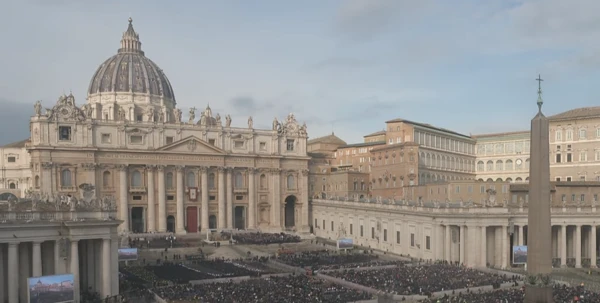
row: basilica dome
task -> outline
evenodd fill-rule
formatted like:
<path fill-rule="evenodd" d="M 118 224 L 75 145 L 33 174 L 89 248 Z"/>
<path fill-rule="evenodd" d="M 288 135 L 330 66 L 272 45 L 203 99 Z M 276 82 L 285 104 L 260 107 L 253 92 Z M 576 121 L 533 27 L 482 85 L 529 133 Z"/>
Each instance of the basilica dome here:
<path fill-rule="evenodd" d="M 173 89 L 163 70 L 155 63 L 144 55 L 139 38 L 133 27 L 130 17 L 128 28 L 123 34 L 121 41 L 121 46 L 117 54 L 104 61 L 95 72 L 88 89 L 88 102 L 100 102 L 107 101 L 114 102 L 125 101 L 150 105 L 160 105 L 172 108 L 176 105 Z M 109 96 L 116 96 L 116 100 L 109 100 Z"/>

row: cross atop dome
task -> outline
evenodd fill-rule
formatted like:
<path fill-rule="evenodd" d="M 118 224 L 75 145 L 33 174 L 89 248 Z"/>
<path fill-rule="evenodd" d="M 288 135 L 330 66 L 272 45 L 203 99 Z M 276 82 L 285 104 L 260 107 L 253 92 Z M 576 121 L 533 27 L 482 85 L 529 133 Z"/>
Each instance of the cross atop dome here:
<path fill-rule="evenodd" d="M 123 34 L 121 41 L 121 47 L 118 52 L 121 53 L 126 52 L 133 53 L 137 53 L 144 54 L 141 48 L 141 43 L 139 39 L 139 35 L 135 31 L 132 24 L 133 19 L 130 16 L 128 20 L 129 24 L 127 30 Z"/>

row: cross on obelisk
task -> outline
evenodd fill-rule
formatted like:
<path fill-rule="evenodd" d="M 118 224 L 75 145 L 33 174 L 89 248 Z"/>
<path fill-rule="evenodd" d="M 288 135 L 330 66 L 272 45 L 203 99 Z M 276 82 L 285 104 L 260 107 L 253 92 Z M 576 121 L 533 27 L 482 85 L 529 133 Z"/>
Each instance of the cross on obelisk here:
<path fill-rule="evenodd" d="M 552 267 L 551 250 L 551 216 L 549 146 L 549 121 L 540 110 L 543 103 L 541 87 L 542 78 L 538 75 L 538 98 L 537 103 L 539 111 L 531 121 L 530 156 L 530 169 L 528 219 L 527 240 L 527 274 L 525 298 L 525 303 L 553 303 L 551 279 Z"/>

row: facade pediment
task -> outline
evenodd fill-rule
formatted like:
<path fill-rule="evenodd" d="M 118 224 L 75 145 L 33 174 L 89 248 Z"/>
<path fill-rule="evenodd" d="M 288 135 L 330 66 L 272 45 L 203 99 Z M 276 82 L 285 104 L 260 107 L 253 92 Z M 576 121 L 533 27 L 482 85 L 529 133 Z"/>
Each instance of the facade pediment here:
<path fill-rule="evenodd" d="M 186 153 L 214 154 L 225 154 L 224 151 L 194 136 L 191 136 L 172 143 L 162 147 L 157 150 L 160 151 L 177 152 Z"/>

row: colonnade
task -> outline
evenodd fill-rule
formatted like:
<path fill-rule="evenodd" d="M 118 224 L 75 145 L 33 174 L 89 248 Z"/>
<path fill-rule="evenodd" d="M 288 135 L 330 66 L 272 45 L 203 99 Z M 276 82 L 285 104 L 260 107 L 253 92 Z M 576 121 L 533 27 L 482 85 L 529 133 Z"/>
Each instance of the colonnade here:
<path fill-rule="evenodd" d="M 79 302 L 80 289 L 86 289 L 99 293 L 103 297 L 110 296 L 118 294 L 118 240 L 105 238 L 103 239 L 74 239 L 67 241 L 62 239 L 27 242 L 13 241 L 9 243 L 0 244 L 0 295 L 0 301 L 11 303 L 27 302 L 28 290 L 28 278 L 53 275 L 74 274 L 74 284 L 75 302 Z"/>
<path fill-rule="evenodd" d="M 520 246 L 527 245 L 525 225 L 506 225 L 498 226 L 476 225 L 449 225 L 438 225 L 437 232 L 438 238 L 434 257 L 439 260 L 444 260 L 451 263 L 458 263 L 473 267 L 480 267 L 491 266 L 499 268 L 507 268 L 511 266 L 512 246 Z M 568 267 L 568 259 L 574 259 L 574 268 L 583 268 L 582 259 L 589 259 L 589 267 L 597 267 L 597 231 L 598 225 L 590 225 L 580 224 L 572 225 L 565 224 L 561 225 L 553 225 L 552 231 L 552 245 L 554 259 L 560 259 L 560 267 Z"/>

